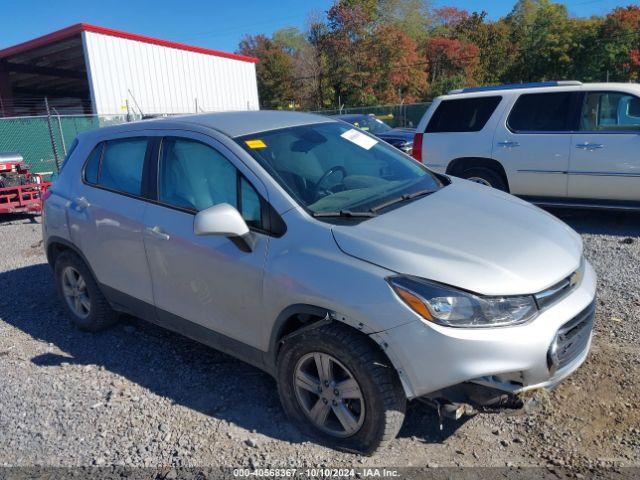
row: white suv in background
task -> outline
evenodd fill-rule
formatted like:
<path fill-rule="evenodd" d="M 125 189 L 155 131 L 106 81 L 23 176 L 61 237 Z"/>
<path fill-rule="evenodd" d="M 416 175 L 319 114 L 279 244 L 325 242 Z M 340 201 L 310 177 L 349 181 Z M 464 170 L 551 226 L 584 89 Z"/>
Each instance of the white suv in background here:
<path fill-rule="evenodd" d="M 506 191 L 538 204 L 630 209 L 640 209 L 640 85 L 615 83 L 585 84 L 572 81 L 471 88 L 453 91 L 446 95 L 436 98 L 419 123 L 414 144 L 413 156 L 435 171 L 465 178 Z"/>

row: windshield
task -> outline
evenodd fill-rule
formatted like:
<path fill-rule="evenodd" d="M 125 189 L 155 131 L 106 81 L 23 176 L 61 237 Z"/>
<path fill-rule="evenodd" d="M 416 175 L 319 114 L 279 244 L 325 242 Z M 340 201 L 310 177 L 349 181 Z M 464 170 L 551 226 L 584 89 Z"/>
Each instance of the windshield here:
<path fill-rule="evenodd" d="M 359 117 L 348 123 L 351 123 L 362 130 L 367 131 L 375 135 L 376 134 L 383 133 L 392 130 L 392 128 L 382 121 L 378 119 L 373 116 L 364 116 Z"/>
<path fill-rule="evenodd" d="M 294 199 L 312 213 L 351 211 L 356 212 L 368 212 L 393 199 L 418 192 L 437 190 L 442 184 L 435 175 L 423 166 L 382 141 L 365 134 L 341 122 L 327 122 L 269 131 L 239 138 L 235 140 L 266 169 Z"/>

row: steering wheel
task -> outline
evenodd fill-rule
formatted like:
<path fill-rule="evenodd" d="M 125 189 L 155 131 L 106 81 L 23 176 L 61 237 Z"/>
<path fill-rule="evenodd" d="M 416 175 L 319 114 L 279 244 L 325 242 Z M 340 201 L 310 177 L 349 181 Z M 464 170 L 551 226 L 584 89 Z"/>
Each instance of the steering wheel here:
<path fill-rule="evenodd" d="M 347 170 L 342 166 L 338 165 L 332 167 L 326 171 L 314 185 L 313 187 L 313 191 L 317 196 L 319 188 L 326 179 L 335 172 L 340 171 L 343 173 L 343 178 L 347 176 Z"/>

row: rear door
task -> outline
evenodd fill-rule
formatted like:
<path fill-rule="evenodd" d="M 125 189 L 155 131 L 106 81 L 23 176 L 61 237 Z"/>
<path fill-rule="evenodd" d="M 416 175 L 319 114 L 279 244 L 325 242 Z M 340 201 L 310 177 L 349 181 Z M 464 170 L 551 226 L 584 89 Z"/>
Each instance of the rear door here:
<path fill-rule="evenodd" d="M 567 174 L 571 149 L 571 134 L 577 125 L 581 92 L 560 92 L 526 93 L 518 97 L 504 120 L 499 125 L 495 132 L 492 153 L 492 157 L 501 162 L 507 173 L 511 193 L 518 195 L 549 197 L 565 197 L 567 193 Z"/>
<path fill-rule="evenodd" d="M 142 136 L 124 137 L 99 143 L 88 157 L 82 171 L 82 180 L 77 187 L 68 212 L 72 240 L 83 252 L 99 282 L 110 290 L 106 292 L 111 298 L 120 293 L 151 304 L 153 300 L 151 283 L 142 236 L 145 203 L 144 180 L 150 148 L 148 137 Z"/>
<path fill-rule="evenodd" d="M 585 95 L 580 121 L 580 129 L 573 134 L 569 181 L 569 196 L 576 198 L 628 201 L 640 201 L 640 98 L 628 93 L 609 91 L 592 91 Z"/>

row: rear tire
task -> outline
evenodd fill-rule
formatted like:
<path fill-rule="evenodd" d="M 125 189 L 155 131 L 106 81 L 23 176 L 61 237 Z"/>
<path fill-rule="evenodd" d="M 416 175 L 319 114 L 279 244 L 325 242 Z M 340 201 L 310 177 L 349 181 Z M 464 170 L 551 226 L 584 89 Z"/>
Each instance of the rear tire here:
<path fill-rule="evenodd" d="M 406 398 L 395 370 L 375 344 L 363 334 L 341 324 L 333 323 L 294 335 L 284 342 L 278 357 L 277 373 L 278 389 L 282 405 L 289 419 L 304 433 L 319 440 L 323 444 L 340 450 L 370 455 L 395 438 L 403 423 L 406 404 Z M 317 358 L 331 359 L 327 363 L 333 365 L 326 370 L 331 371 L 329 384 L 325 385 L 319 372 Z M 299 379 L 302 372 L 305 382 L 308 378 L 310 382 L 301 388 Z M 315 416 L 310 412 L 324 409 L 324 415 Z M 306 372 L 300 369 L 308 364 Z M 311 418 L 325 419 L 320 421 Z"/>
<path fill-rule="evenodd" d="M 57 291 L 67 313 L 73 324 L 83 331 L 95 332 L 103 330 L 117 322 L 118 315 L 111 307 L 95 281 L 91 272 L 82 259 L 72 251 L 64 251 L 56 258 L 54 270 Z"/>
<path fill-rule="evenodd" d="M 498 189 L 507 193 L 508 189 L 506 184 L 500 173 L 493 169 L 485 167 L 473 167 L 464 170 L 460 176 L 471 181 Z"/>

